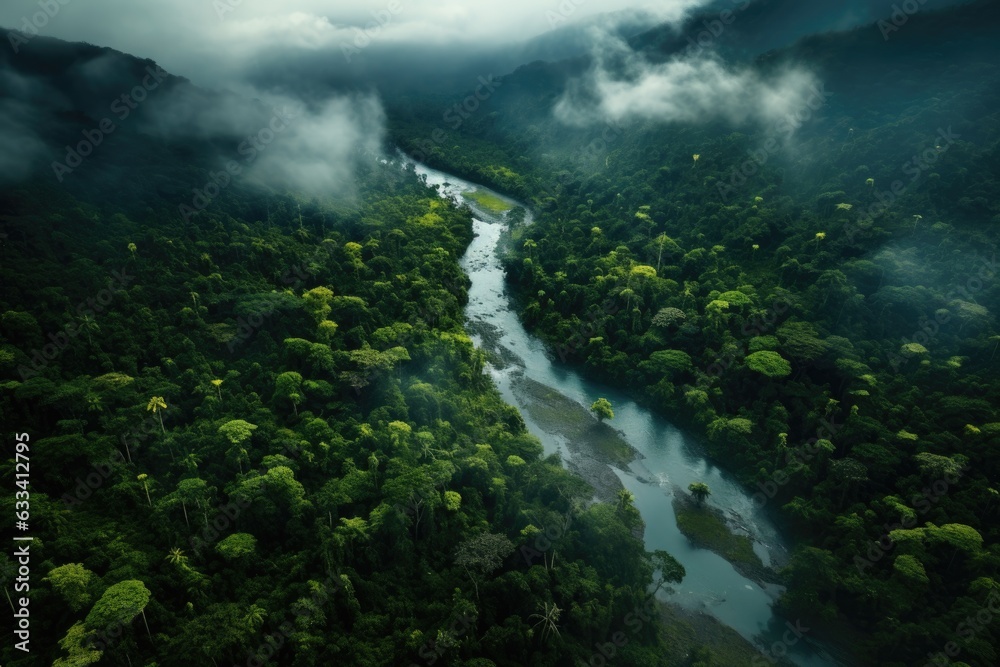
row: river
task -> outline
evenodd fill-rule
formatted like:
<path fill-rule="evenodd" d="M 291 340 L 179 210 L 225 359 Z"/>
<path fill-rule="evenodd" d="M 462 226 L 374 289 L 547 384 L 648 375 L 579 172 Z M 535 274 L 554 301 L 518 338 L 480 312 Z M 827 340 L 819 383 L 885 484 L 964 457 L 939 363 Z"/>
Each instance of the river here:
<path fill-rule="evenodd" d="M 518 207 L 524 205 L 472 183 L 416 163 L 415 168 L 444 197 L 469 204 L 473 208 L 475 237 L 460 262 L 471 280 L 466 316 L 469 331 L 477 345 L 482 345 L 481 331 L 496 332 L 489 345 L 500 348 L 507 363 L 489 369 L 505 400 L 519 407 L 530 432 L 540 439 L 547 453 L 558 452 L 572 464 L 573 455 L 564 434 L 532 417 L 532 397 L 524 392 L 525 378 L 587 409 L 597 397 L 606 397 L 614 406 L 612 425 L 641 456 L 626 466 L 606 468 L 635 496 L 635 503 L 646 525 L 644 537 L 647 550 L 664 549 L 685 566 L 686 576 L 664 599 L 691 610 L 710 614 L 771 656 L 788 649 L 785 658 L 803 667 L 824 667 L 842 665 L 808 634 L 790 646 L 782 640 L 791 636 L 787 620 L 773 614 L 772 604 L 782 591 L 779 585 L 757 583 L 739 573 L 729 562 L 713 552 L 695 546 L 679 531 L 671 500 L 676 488 L 685 489 L 693 481 L 703 481 L 712 489 L 708 504 L 721 510 L 754 540 L 754 549 L 765 565 L 779 565 L 787 561 L 789 546 L 765 513 L 756 507 L 749 493 L 730 475 L 707 460 L 697 442 L 620 391 L 586 379 L 574 370 L 552 360 L 543 343 L 525 330 L 510 303 L 498 247 L 507 224 L 461 195 L 479 189 Z"/>

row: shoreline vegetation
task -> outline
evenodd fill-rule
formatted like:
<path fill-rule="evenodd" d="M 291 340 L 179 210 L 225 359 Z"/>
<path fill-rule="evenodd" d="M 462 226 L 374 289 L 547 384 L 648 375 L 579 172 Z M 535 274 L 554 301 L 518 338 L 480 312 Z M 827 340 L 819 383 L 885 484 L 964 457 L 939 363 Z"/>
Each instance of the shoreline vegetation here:
<path fill-rule="evenodd" d="M 753 541 L 750 537 L 734 532 L 722 511 L 706 504 L 701 504 L 681 488 L 675 486 L 672 504 L 680 531 L 696 546 L 712 551 L 726 560 L 741 574 L 764 587 L 768 584 L 784 584 L 783 580 L 777 572 L 763 563 L 753 548 Z"/>
<path fill-rule="evenodd" d="M 490 213 L 496 215 L 505 213 L 515 207 L 496 195 L 481 189 L 474 190 L 476 191 L 462 193 L 462 197 L 467 200 L 470 200 Z"/>

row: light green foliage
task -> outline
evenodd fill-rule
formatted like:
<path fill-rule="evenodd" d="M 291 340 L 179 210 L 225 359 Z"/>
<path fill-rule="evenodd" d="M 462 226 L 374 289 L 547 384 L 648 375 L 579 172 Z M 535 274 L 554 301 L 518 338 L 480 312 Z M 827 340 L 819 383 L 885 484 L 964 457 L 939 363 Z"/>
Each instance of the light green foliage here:
<path fill-rule="evenodd" d="M 745 360 L 747 367 L 756 372 L 771 378 L 777 378 L 786 377 L 791 374 L 791 366 L 789 362 L 776 352 L 766 350 L 762 350 L 748 355 Z"/>
<path fill-rule="evenodd" d="M 590 407 L 591 412 L 601 421 L 605 419 L 613 419 L 614 415 L 611 403 L 606 398 L 600 397 Z"/>
<path fill-rule="evenodd" d="M 88 631 L 83 622 L 77 621 L 70 628 L 64 638 L 59 641 L 59 646 L 70 655 L 58 658 L 52 663 L 52 667 L 84 667 L 96 663 L 102 658 L 103 651 L 95 649 L 90 639 L 91 635 Z"/>
<path fill-rule="evenodd" d="M 316 320 L 317 324 L 323 322 L 331 312 L 332 308 L 331 303 L 334 297 L 334 293 L 330 288 L 321 286 L 307 291 L 303 294 L 303 301 L 307 310 L 312 316 Z"/>
<path fill-rule="evenodd" d="M 150 593 L 142 581 L 135 580 L 125 580 L 108 588 L 94 605 L 84 621 L 88 630 L 104 630 L 110 626 L 130 624 L 133 619 L 143 611 L 150 599 Z"/>
<path fill-rule="evenodd" d="M 894 570 L 900 574 L 909 583 L 927 585 L 930 581 L 921 562 L 914 557 L 908 554 L 904 554 L 897 557 L 893 564 Z"/>
<path fill-rule="evenodd" d="M 218 431 L 232 444 L 237 445 L 242 443 L 249 439 L 258 427 L 242 419 L 238 419 L 227 422 L 219 427 Z"/>
<path fill-rule="evenodd" d="M 458 511 L 461 508 L 462 498 L 459 493 L 452 491 L 445 491 L 444 496 L 444 505 L 447 510 L 454 512 Z"/>
<path fill-rule="evenodd" d="M 652 353 L 647 361 L 641 363 L 640 367 L 660 376 L 671 377 L 684 372 L 689 371 L 692 367 L 692 362 L 690 357 L 686 352 L 679 350 L 661 350 Z"/>
<path fill-rule="evenodd" d="M 254 553 L 258 542 L 254 536 L 247 533 L 234 533 L 221 540 L 215 547 L 220 554 L 227 559 L 232 560 L 246 557 Z"/>
<path fill-rule="evenodd" d="M 689 490 L 699 503 L 703 503 L 711 493 L 708 485 L 702 482 L 692 482 L 688 488 Z"/>
<path fill-rule="evenodd" d="M 77 611 L 89 604 L 91 599 L 90 590 L 95 578 L 93 573 L 78 563 L 70 563 L 52 569 L 44 578 L 63 598 L 72 610 Z"/>

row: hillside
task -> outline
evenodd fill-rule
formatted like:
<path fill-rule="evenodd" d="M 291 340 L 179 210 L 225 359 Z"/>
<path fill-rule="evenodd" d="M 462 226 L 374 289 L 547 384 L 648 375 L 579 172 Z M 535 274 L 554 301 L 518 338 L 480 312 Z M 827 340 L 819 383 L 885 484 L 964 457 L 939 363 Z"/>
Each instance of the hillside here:
<path fill-rule="evenodd" d="M 964 619 L 995 601 L 998 577 L 997 456 L 1000 387 L 997 383 L 996 225 L 1000 224 L 998 143 L 997 4 L 977 2 L 938 13 L 922 10 L 886 38 L 878 24 L 804 37 L 787 46 L 741 59 L 740 42 L 715 58 L 687 63 L 753 93 L 795 68 L 816 78 L 815 94 L 786 114 L 740 122 L 739 104 L 759 105 L 759 98 L 747 93 L 692 120 L 656 96 L 684 71 L 667 56 L 677 48 L 652 35 L 631 43 L 643 53 L 605 44 L 592 59 L 527 65 L 502 78 L 495 94 L 439 142 L 419 142 L 438 121 L 434 112 L 397 113 L 392 135 L 402 147 L 438 165 L 534 201 L 538 223 L 522 231 L 506 266 L 526 323 L 551 344 L 552 355 L 633 393 L 702 437 L 719 462 L 740 476 L 762 506 L 777 512 L 804 540 L 786 571 L 792 584 L 780 604 L 787 616 L 861 633 L 862 664 L 919 665 L 954 641 L 964 664 L 996 664 L 994 628 L 959 633 Z M 635 103 L 627 108 L 605 91 L 616 91 Z"/>

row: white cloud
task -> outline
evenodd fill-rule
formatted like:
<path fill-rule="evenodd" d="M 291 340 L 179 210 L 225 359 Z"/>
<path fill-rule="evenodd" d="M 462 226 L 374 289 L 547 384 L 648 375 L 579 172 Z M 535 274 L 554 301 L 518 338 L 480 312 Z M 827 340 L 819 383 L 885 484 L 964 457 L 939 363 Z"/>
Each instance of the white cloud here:
<path fill-rule="evenodd" d="M 157 61 L 163 68 L 205 84 L 218 82 L 247 67 L 264 48 L 340 51 L 342 44 L 353 44 L 360 30 L 369 29 L 373 48 L 392 45 L 442 45 L 475 47 L 521 41 L 551 30 L 551 14 L 564 17 L 568 23 L 607 12 L 642 9 L 664 20 L 678 18 L 684 10 L 704 4 L 709 0 L 669 0 L 623 3 L 617 0 L 513 0 L 503 2 L 418 0 L 357 0 L 349 3 L 326 0 L 172 0 L 168 2 L 138 2 L 134 0 L 77 0 L 67 4 L 43 26 L 40 33 L 71 41 L 85 41 Z M 0 25 L 17 28 L 35 4 L 0 2 Z"/>
<path fill-rule="evenodd" d="M 298 113 L 287 119 L 287 130 L 274 136 L 274 140 L 261 150 L 251 169 L 252 177 L 271 186 L 291 187 L 318 196 L 348 192 L 352 187 L 354 169 L 361 154 L 380 151 L 384 135 L 384 113 L 378 100 L 372 96 L 335 98 L 314 109 L 281 105 L 285 108 L 299 108 Z"/>
<path fill-rule="evenodd" d="M 694 123 L 718 120 L 725 120 L 735 124 L 754 122 L 772 123 L 803 108 L 809 99 L 816 95 L 817 81 L 814 75 L 802 69 L 789 69 L 767 76 L 747 67 L 729 68 L 714 55 L 681 57 L 658 63 L 651 62 L 616 38 L 595 34 L 594 65 L 588 74 L 571 82 L 555 108 L 557 118 L 570 125 L 584 125 L 606 121 L 653 120 L 668 123 Z"/>

